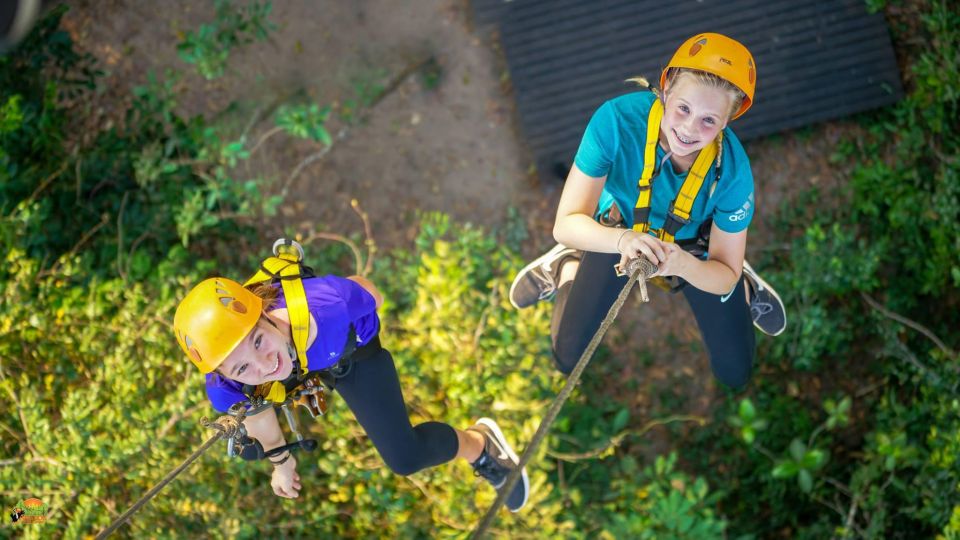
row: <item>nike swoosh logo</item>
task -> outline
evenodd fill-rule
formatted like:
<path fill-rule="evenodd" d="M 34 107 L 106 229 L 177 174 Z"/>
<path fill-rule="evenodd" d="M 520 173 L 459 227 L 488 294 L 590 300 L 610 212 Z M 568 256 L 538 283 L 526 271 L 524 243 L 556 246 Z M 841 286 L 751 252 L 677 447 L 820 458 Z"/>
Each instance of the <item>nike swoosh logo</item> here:
<path fill-rule="evenodd" d="M 736 287 L 732 290 L 727 294 L 721 297 L 721 303 L 725 303 L 732 295 L 733 293 L 736 289 Z"/>

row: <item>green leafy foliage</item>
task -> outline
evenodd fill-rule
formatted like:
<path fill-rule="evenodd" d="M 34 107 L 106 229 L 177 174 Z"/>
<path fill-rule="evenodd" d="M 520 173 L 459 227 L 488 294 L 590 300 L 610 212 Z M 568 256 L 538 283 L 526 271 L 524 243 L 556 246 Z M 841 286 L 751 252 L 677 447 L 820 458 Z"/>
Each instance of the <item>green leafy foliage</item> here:
<path fill-rule="evenodd" d="M 273 7 L 271 2 L 251 1 L 241 8 L 236 7 L 233 0 L 215 0 L 215 17 L 212 22 L 201 25 L 197 30 L 184 33 L 181 41 L 177 46 L 180 57 L 186 62 L 195 65 L 199 73 L 208 80 L 221 76 L 224 72 L 231 50 L 240 46 L 267 39 L 269 34 L 276 27 L 267 19 Z"/>
<path fill-rule="evenodd" d="M 743 399 L 740 403 L 737 415 L 733 415 L 728 418 L 728 422 L 735 428 L 740 429 L 740 434 L 744 441 L 748 445 L 753 443 L 756 437 L 757 432 L 764 430 L 767 426 L 767 421 L 757 416 L 756 411 L 750 399 Z"/>
<path fill-rule="evenodd" d="M 896 106 L 860 117 L 862 129 L 841 140 L 831 160 L 849 179 L 843 190 L 829 194 L 815 189 L 785 207 L 779 233 L 790 240 L 789 257 L 779 259 L 768 279 L 784 296 L 791 322 L 783 337 L 761 343 L 760 355 L 771 376 L 756 380 L 751 397 L 741 400 L 739 411 L 726 404 L 718 414 L 734 429 L 720 435 L 715 424 L 695 439 L 700 443 L 712 440 L 716 452 L 732 448 L 735 439 L 747 453 L 726 455 L 724 460 L 698 455 L 701 470 L 727 470 L 707 475 L 712 483 L 729 486 L 731 531 L 802 538 L 841 537 L 871 538 L 928 537 L 949 529 L 960 498 L 955 395 L 960 383 L 958 270 L 960 266 L 960 135 L 957 130 L 959 74 L 943 67 L 957 63 L 960 15 L 952 3 L 937 1 L 896 12 L 895 30 L 911 33 L 907 96 Z M 758 518 L 741 499 L 766 501 L 766 511 Z M 752 433 L 744 427 L 757 415 L 766 420 L 767 429 Z"/>
<path fill-rule="evenodd" d="M 957 71 L 960 17 L 951 3 L 933 1 L 916 21 L 930 46 L 912 51 L 909 93 L 901 104 L 859 119 L 864 129 L 839 144 L 833 162 L 848 173 L 847 192 L 803 194 L 795 208 L 819 204 L 816 215 L 786 210 L 779 229 L 791 252 L 768 276 L 787 302 L 791 324 L 782 338 L 760 341 L 759 370 L 747 396 L 717 400 L 713 421 L 687 433 L 673 432 L 676 450 L 652 456 L 644 436 L 649 419 L 608 394 L 615 372 L 605 370 L 603 348 L 529 468 L 534 497 L 522 515 L 501 513 L 492 534 L 512 538 L 957 538 L 960 534 L 960 413 L 957 329 L 960 324 L 960 199 Z M 268 133 L 253 137 L 204 118 L 177 115 L 176 73 L 168 72 L 132 90 L 129 111 L 110 128 L 92 127 L 79 138 L 99 71 L 57 26 L 63 7 L 55 9 L 15 53 L 0 58 L 0 238 L 7 254 L 0 275 L 0 443 L 0 490 L 11 497 L 38 496 L 52 508 L 48 523 L 15 531 L 27 538 L 78 537 L 100 531 L 210 435 L 197 422 L 210 412 L 199 376 L 176 347 L 169 325 L 177 299 L 196 281 L 213 273 L 244 277 L 267 249 L 250 223 L 275 211 L 283 197 L 271 193 L 271 181 L 241 174 L 272 132 L 331 145 L 325 125 L 331 109 L 320 105 L 282 104 Z M 394 354 L 413 423 L 439 419 L 462 429 L 480 415 L 493 415 L 520 449 L 532 438 L 543 412 L 564 381 L 550 367 L 549 304 L 517 313 L 506 298 L 512 274 L 523 264 L 515 250 L 527 233 L 515 211 L 504 229 L 494 234 L 435 213 L 419 216 L 420 230 L 411 247 L 379 256 L 370 277 L 385 291 L 382 341 Z M 273 496 L 266 465 L 228 460 L 217 445 L 135 516 L 117 537 L 453 538 L 467 536 L 496 494 L 460 461 L 402 478 L 389 472 L 342 402 L 334 395 L 330 414 L 306 429 L 322 448 L 298 459 L 304 490 L 296 502 Z M 179 50 L 207 76 L 222 73 L 229 49 L 266 36 L 269 4 L 252 3 L 245 12 L 218 1 L 216 22 L 189 35 Z M 317 270 L 354 273 L 349 251 L 339 245 L 307 248 Z M 357 83 L 357 98 L 340 105 L 345 122 L 383 88 Z M 635 392 L 638 381 L 615 381 Z"/>
<path fill-rule="evenodd" d="M 213 272 L 241 277 L 268 248 L 236 249 L 260 244 L 248 221 L 269 211 L 277 196 L 263 197 L 266 181 L 238 178 L 238 172 L 256 153 L 245 137 L 200 117 L 185 119 L 176 114 L 175 72 L 153 77 L 132 92 L 132 104 L 123 124 L 98 131 L 84 141 L 73 140 L 67 127 L 83 119 L 84 107 L 69 108 L 58 99 L 66 82 L 50 70 L 27 71 L 32 77 L 12 77 L 38 51 L 24 46 L 4 61 L 0 76 L 14 82 L 0 92 L 0 138 L 6 182 L 0 185 L 5 259 L 0 317 L 0 411 L 6 436 L 0 444 L 9 466 L 0 467 L 0 491 L 40 496 L 52 509 L 47 523 L 22 531 L 27 538 L 88 535 L 105 527 L 210 435 L 197 421 L 211 412 L 199 376 L 178 350 L 169 325 L 176 302 L 190 285 Z M 412 249 L 380 258 L 371 277 L 387 292 L 382 334 L 385 345 L 394 351 L 413 421 L 440 419 L 463 429 L 480 415 L 494 415 L 514 441 L 529 441 L 561 380 L 542 361 L 549 356 L 547 305 L 521 316 L 506 300 L 509 278 L 523 262 L 495 236 L 437 214 L 428 214 Z M 225 459 L 218 445 L 117 532 L 120 537 L 456 537 L 469 532 L 496 494 L 460 462 L 404 478 L 388 471 L 344 405 L 335 398 L 330 414 L 307 428 L 322 449 L 298 460 L 305 493 L 296 503 L 273 496 L 264 465 Z M 555 462 L 541 456 L 529 468 L 535 491 L 529 513 L 502 516 L 494 531 L 522 537 L 572 537 L 587 520 L 605 530 L 641 530 L 642 522 L 613 523 L 607 513 L 600 519 L 566 509 L 558 493 Z M 712 513 L 706 485 L 672 469 L 673 461 L 646 476 L 654 494 L 645 501 L 661 530 L 705 535 L 723 525 Z M 328 108 L 289 105 L 279 108 L 276 130 L 325 142 Z M 45 22 L 46 40 L 36 40 L 32 46 L 69 59 L 69 48 L 60 50 L 55 18 Z M 633 476 L 610 478 L 629 498 L 592 503 L 626 508 L 636 490 Z M 322 272 L 345 260 L 342 246 L 312 252 Z M 608 436 L 629 428 L 629 412 L 620 407 L 608 414 Z M 632 458 L 611 450 L 605 456 L 633 472 Z"/>
<path fill-rule="evenodd" d="M 640 475 L 639 483 L 635 480 L 627 481 L 628 476 L 621 477 L 616 483 L 615 487 L 631 489 L 632 493 L 622 493 L 624 505 L 607 505 L 610 521 L 598 537 L 605 539 L 632 538 L 651 539 L 711 539 L 724 537 L 727 522 L 718 516 L 713 507 L 717 497 L 709 495 L 708 484 L 701 478 L 692 480 L 685 474 L 675 470 L 677 459 L 676 452 L 665 456 L 657 457 L 652 467 L 646 467 Z"/>
<path fill-rule="evenodd" d="M 332 140 L 324 125 L 329 116 L 331 108 L 328 106 L 321 109 L 317 104 L 298 105 L 284 105 L 277 111 L 276 120 L 277 126 L 283 129 L 292 136 L 321 142 L 326 145 L 332 144 Z"/>

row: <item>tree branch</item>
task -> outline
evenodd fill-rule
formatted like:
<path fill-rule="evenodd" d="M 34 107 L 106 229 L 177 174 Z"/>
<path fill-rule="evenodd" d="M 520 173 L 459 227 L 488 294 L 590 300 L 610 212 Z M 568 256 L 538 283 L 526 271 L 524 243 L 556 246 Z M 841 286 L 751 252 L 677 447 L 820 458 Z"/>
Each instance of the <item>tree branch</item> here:
<path fill-rule="evenodd" d="M 275 127 L 269 130 L 262 135 L 254 145 L 249 152 L 251 156 L 270 138 L 278 133 L 282 132 L 283 128 L 279 126 L 275 126 Z"/>
<path fill-rule="evenodd" d="M 933 332 L 924 326 L 912 320 L 897 314 L 882 306 L 878 302 L 865 292 L 861 291 L 861 295 L 866 303 L 886 317 L 914 329 L 929 338 L 939 348 L 950 357 L 955 357 L 956 353 L 946 346 L 944 342 L 937 337 Z"/>
<path fill-rule="evenodd" d="M 367 248 L 367 258 L 361 276 L 366 277 L 372 270 L 374 255 L 377 250 L 376 244 L 373 235 L 368 214 L 362 210 L 357 199 L 351 199 L 351 207 L 360 218 L 364 227 L 365 244 Z"/>
<path fill-rule="evenodd" d="M 581 453 L 564 453 L 555 451 L 548 448 L 546 452 L 549 456 L 569 462 L 573 462 L 597 457 L 611 447 L 617 447 L 627 435 L 636 435 L 641 436 L 654 427 L 678 421 L 696 421 L 701 427 L 706 423 L 706 419 L 702 417 L 689 415 L 675 415 L 660 419 L 650 421 L 638 430 L 627 429 L 610 438 L 606 444 L 599 448 Z"/>
<path fill-rule="evenodd" d="M 45 178 L 27 199 L 24 200 L 23 204 L 30 204 L 51 182 L 57 178 L 66 170 L 67 164 L 65 161 L 59 169 L 54 172 Z"/>
<path fill-rule="evenodd" d="M 101 217 L 101 221 L 94 226 L 88 231 L 84 235 L 68 252 L 60 256 L 51 268 L 47 270 L 42 270 L 37 274 L 36 279 L 38 280 L 43 277 L 55 274 L 64 260 L 68 259 L 88 240 L 102 227 L 109 221 L 109 215 L 105 213 Z"/>

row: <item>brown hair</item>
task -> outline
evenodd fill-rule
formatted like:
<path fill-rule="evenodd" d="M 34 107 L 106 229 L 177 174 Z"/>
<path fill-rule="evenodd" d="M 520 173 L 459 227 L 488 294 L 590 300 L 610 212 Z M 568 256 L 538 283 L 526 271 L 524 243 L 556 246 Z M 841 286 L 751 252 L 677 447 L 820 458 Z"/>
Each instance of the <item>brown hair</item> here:
<path fill-rule="evenodd" d="M 279 287 L 274 287 L 267 283 L 257 283 L 247 287 L 249 290 L 263 301 L 262 310 L 264 312 L 268 311 L 276 301 L 279 294 Z"/>
<path fill-rule="evenodd" d="M 253 294 L 259 297 L 262 301 L 261 315 L 257 322 L 257 326 L 264 318 L 266 313 L 275 302 L 279 294 L 279 288 L 271 286 L 265 283 L 257 283 L 247 287 Z M 221 371 L 219 366 L 213 371 L 228 379 L 229 378 Z"/>
<path fill-rule="evenodd" d="M 666 77 L 667 87 L 673 86 L 679 79 L 683 75 L 688 75 L 695 77 L 695 81 L 700 84 L 727 92 L 731 97 L 731 108 L 727 120 L 739 109 L 746 95 L 744 92 L 730 82 L 716 75 L 704 71 L 687 68 L 671 68 L 668 72 Z M 660 90 L 651 86 L 647 79 L 641 76 L 628 78 L 625 82 L 632 82 L 642 87 L 651 89 L 660 99 L 665 99 Z"/>

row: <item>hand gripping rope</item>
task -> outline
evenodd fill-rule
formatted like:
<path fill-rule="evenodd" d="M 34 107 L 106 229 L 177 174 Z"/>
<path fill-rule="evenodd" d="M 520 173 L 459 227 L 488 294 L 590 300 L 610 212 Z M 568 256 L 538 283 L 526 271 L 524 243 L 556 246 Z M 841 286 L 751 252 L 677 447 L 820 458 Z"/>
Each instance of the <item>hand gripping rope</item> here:
<path fill-rule="evenodd" d="M 216 430 L 218 433 L 209 439 L 180 465 L 169 473 L 107 528 L 96 536 L 97 540 L 105 538 L 111 534 L 124 523 L 136 512 L 157 494 L 164 487 L 173 480 L 215 443 L 223 438 L 235 438 L 242 427 L 242 423 L 245 417 L 245 413 L 241 408 L 236 416 L 228 415 L 221 416 L 213 422 L 209 422 L 205 417 L 201 419 L 201 425 Z"/>
<path fill-rule="evenodd" d="M 627 262 L 625 270 L 629 278 L 572 371 L 565 385 L 551 405 L 540 424 L 533 438 L 521 456 L 519 464 L 509 475 L 503 485 L 498 491 L 497 497 L 470 538 L 477 540 L 481 539 L 492 524 L 497 512 L 520 478 L 520 473 L 532 457 L 550 429 L 564 403 L 569 397 L 607 330 L 612 324 L 629 295 L 634 283 L 639 283 L 642 302 L 649 301 L 646 288 L 646 280 L 659 269 L 644 257 L 638 257 Z"/>

